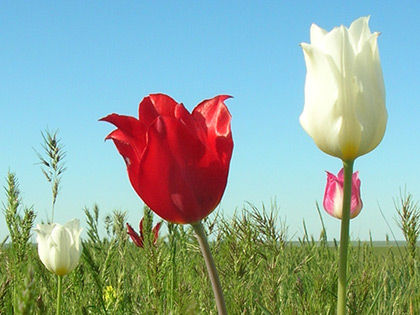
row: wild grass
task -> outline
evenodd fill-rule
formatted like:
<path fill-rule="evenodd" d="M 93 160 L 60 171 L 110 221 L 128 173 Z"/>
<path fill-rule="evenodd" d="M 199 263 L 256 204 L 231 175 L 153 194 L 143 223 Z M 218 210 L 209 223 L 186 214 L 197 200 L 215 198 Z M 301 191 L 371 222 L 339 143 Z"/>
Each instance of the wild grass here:
<path fill-rule="evenodd" d="M 47 222 L 54 222 L 54 213 L 55 205 L 61 186 L 61 179 L 63 173 L 66 169 L 64 160 L 66 155 L 65 151 L 58 134 L 58 130 L 53 132 L 47 129 L 43 132 L 41 132 L 43 143 L 41 144 L 43 153 L 42 154 L 35 150 L 36 155 L 37 155 L 42 172 L 49 183 L 50 183 L 52 196 L 51 205 L 52 212 L 51 219 Z"/>
<path fill-rule="evenodd" d="M 135 247 L 127 237 L 125 229 L 125 213 L 116 211 L 107 217 L 110 227 L 109 234 L 99 235 L 99 210 L 96 205 L 92 210 L 84 209 L 88 225 L 80 265 L 63 280 L 63 308 L 66 314 L 217 314 L 205 266 L 192 230 L 187 226 L 170 225 L 166 236 L 161 236 L 155 246 L 151 237 L 145 239 L 144 248 Z M 336 309 L 337 257 L 338 249 L 318 240 L 302 238 L 300 243 L 290 242 L 287 238 L 287 229 L 277 220 L 275 207 L 266 211 L 250 205 L 230 219 L 223 218 L 220 214 L 206 220 L 205 225 L 211 240 L 211 247 L 219 272 L 225 295 L 227 307 L 230 314 L 334 314 Z M 348 308 L 350 314 L 415 314 L 420 308 L 420 282 L 418 266 L 413 272 L 407 263 L 413 253 L 405 247 L 399 251 L 392 247 L 378 249 L 368 243 L 360 243 L 350 247 L 349 262 Z M 19 250 L 12 243 L 0 247 L 0 313 L 5 314 L 44 314 L 53 313 L 56 301 L 56 277 L 47 271 L 38 258 L 35 244 L 25 247 L 24 259 L 18 260 Z"/>

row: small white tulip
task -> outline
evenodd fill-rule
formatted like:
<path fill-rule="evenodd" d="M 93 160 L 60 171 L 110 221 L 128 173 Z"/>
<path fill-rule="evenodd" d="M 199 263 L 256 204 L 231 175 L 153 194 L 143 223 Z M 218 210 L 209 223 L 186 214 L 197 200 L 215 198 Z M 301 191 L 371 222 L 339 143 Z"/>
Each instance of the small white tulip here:
<path fill-rule="evenodd" d="M 47 269 L 57 275 L 62 276 L 69 273 L 78 265 L 81 254 L 80 234 L 82 230 L 79 226 L 79 219 L 75 219 L 68 222 L 62 226 L 62 225 L 56 223 L 48 224 L 38 224 L 35 230 L 37 234 L 38 252 L 40 259 Z"/>
<path fill-rule="evenodd" d="M 301 44 L 304 54 L 307 70 L 305 86 L 305 103 L 303 112 L 300 117 L 300 122 L 305 131 L 311 136 L 318 147 L 327 154 L 346 160 L 352 160 L 373 150 L 381 141 L 384 135 L 387 121 L 387 113 L 385 105 L 385 91 L 382 72 L 377 44 L 378 33 L 371 33 L 368 25 L 369 17 L 361 17 L 353 22 L 349 29 L 343 26 L 337 27 L 328 32 L 313 23 L 310 30 L 310 44 L 305 43 Z"/>

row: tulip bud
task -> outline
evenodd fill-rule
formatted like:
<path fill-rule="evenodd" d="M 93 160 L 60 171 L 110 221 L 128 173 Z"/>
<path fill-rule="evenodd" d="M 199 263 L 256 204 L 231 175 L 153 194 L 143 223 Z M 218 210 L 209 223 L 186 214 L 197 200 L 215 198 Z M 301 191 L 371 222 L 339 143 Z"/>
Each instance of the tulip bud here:
<path fill-rule="evenodd" d="M 377 43 L 378 32 L 371 33 L 368 25 L 369 17 L 361 17 L 353 22 L 349 28 L 343 26 L 337 27 L 328 32 L 313 23 L 310 30 L 310 44 L 301 43 L 305 59 L 307 70 L 305 86 L 305 102 L 304 109 L 300 117 L 300 122 L 304 130 L 311 136 L 318 147 L 327 154 L 346 160 L 352 160 L 373 150 L 381 141 L 385 131 L 387 120 L 387 112 L 385 106 L 385 90 Z"/>
<path fill-rule="evenodd" d="M 327 172 L 327 183 L 324 196 L 323 205 L 325 210 L 331 215 L 339 219 L 342 219 L 343 199 L 344 173 L 342 168 L 337 175 L 337 177 L 333 174 Z M 357 216 L 360 212 L 362 208 L 363 204 L 360 195 L 360 188 L 361 182 L 358 176 L 358 172 L 354 172 L 352 176 L 352 191 L 351 200 L 350 217 L 351 219 Z"/>
<path fill-rule="evenodd" d="M 57 275 L 62 276 L 69 273 L 78 265 L 81 254 L 80 234 L 82 230 L 79 226 L 79 219 L 75 219 L 68 222 L 62 226 L 62 225 L 56 223 L 48 224 L 38 224 L 35 230 L 37 234 L 38 252 L 40 259 L 47 269 Z"/>

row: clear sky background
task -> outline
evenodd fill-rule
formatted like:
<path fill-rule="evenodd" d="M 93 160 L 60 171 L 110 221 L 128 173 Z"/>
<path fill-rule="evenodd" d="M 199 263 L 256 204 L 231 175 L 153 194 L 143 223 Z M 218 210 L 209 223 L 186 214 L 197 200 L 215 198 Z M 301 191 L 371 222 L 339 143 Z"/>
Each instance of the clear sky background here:
<path fill-rule="evenodd" d="M 299 42 L 309 42 L 309 29 L 312 22 L 328 30 L 340 24 L 348 25 L 359 16 L 371 15 L 370 30 L 382 32 L 378 41 L 385 81 L 389 119 L 385 137 L 376 150 L 356 160 L 355 169 L 360 171 L 364 207 L 360 215 L 351 222 L 352 239 L 368 239 L 370 230 L 374 240 L 383 240 L 390 232 L 379 210 L 379 204 L 398 239 L 404 239 L 395 222 L 394 200 L 405 185 L 416 200 L 420 199 L 420 105 L 419 100 L 420 2 L 416 1 L 85 1 L 3 1 L 0 5 L 0 175 L 2 187 L 8 170 L 15 172 L 19 180 L 24 205 L 33 206 L 38 215 L 37 222 L 45 220 L 50 211 L 50 187 L 40 170 L 34 148 L 40 150 L 41 129 L 58 129 L 67 153 L 67 169 L 62 180 L 62 190 L 57 200 L 55 221 L 62 223 L 78 217 L 85 227 L 84 207 L 100 206 L 101 220 L 114 209 L 127 210 L 129 221 L 136 226 L 142 215 L 142 203 L 129 184 L 124 162 L 111 142 L 104 142 L 104 137 L 113 129 L 112 125 L 96 121 L 111 112 L 136 116 L 140 100 L 149 93 L 164 92 L 191 110 L 202 100 L 220 94 L 229 94 L 235 97 L 226 102 L 232 114 L 232 130 L 235 144 L 227 188 L 220 207 L 227 217 L 248 201 L 258 206 L 276 200 L 280 216 L 289 227 L 289 236 L 303 236 L 302 219 L 306 222 L 310 234 L 318 238 L 321 226 L 314 202 L 322 203 L 326 180 L 325 170 L 336 173 L 341 167 L 340 160 L 322 153 L 300 126 L 298 120 L 304 104 L 304 83 L 306 70 Z M 323 212 L 329 238 L 339 238 L 339 221 Z M 0 242 L 8 234 L 2 213 L 0 219 Z M 0 201 L 4 203 L 6 199 L 2 191 Z"/>

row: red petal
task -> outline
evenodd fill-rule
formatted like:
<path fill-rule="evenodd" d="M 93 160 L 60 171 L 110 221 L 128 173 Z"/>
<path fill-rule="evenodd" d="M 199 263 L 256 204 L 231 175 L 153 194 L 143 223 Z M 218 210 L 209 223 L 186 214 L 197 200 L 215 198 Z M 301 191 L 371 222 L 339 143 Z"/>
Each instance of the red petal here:
<path fill-rule="evenodd" d="M 138 247 L 143 247 L 143 240 L 134 230 L 131 226 L 130 224 L 126 223 L 127 228 L 127 232 L 135 245 Z"/>
<path fill-rule="evenodd" d="M 131 145 L 126 141 L 129 141 L 125 139 L 124 140 L 125 136 L 119 129 L 115 129 L 111 134 L 107 136 L 108 139 L 112 139 L 119 152 L 123 157 L 126 164 L 130 182 L 132 186 L 138 194 L 138 176 L 139 162 L 139 158 L 137 154 Z"/>
<path fill-rule="evenodd" d="M 139 179 L 140 195 L 145 203 L 159 215 L 166 220 L 176 223 L 186 223 L 195 222 L 206 216 L 212 209 L 201 201 L 196 190 L 202 189 L 203 183 L 198 183 L 197 179 L 203 171 L 199 165 L 205 151 L 205 147 L 184 125 L 174 118 L 166 117 L 159 117 L 149 129 L 147 146 L 140 164 Z"/>
<path fill-rule="evenodd" d="M 111 114 L 99 120 L 112 123 L 118 128 L 109 134 L 105 139 L 112 139 L 119 152 L 123 157 L 126 163 L 130 181 L 133 187 L 138 194 L 138 168 L 140 159 L 145 147 L 146 141 L 146 128 L 140 121 L 133 117 L 115 114 Z"/>
<path fill-rule="evenodd" d="M 144 217 L 140 220 L 139 225 L 140 236 L 143 238 L 143 223 Z"/>
<path fill-rule="evenodd" d="M 159 232 L 162 222 L 158 222 L 155 226 L 152 231 L 154 235 L 154 244 L 156 244 L 158 237 Z"/>
<path fill-rule="evenodd" d="M 228 168 L 229 166 L 233 148 L 233 142 L 231 132 L 231 116 L 224 102 L 227 99 L 231 96 L 221 95 L 208 100 L 206 100 L 197 105 L 192 114 L 198 125 L 204 130 L 207 137 L 207 142 L 211 149 L 218 154 L 220 160 L 223 165 Z"/>
<path fill-rule="evenodd" d="M 231 116 L 224 102 L 226 99 L 231 98 L 231 96 L 225 95 L 220 95 L 211 99 L 205 100 L 198 104 L 193 111 L 192 115 L 198 120 L 203 120 L 205 126 L 209 129 L 209 133 L 213 133 L 219 136 L 227 136 L 230 132 L 230 124 Z"/>
<path fill-rule="evenodd" d="M 151 94 L 142 100 L 139 105 L 139 120 L 147 127 L 151 125 L 158 116 L 167 116 L 174 117 L 175 108 L 178 103 L 173 99 L 167 95 L 163 94 Z"/>
<path fill-rule="evenodd" d="M 131 139 L 130 139 L 119 129 L 117 129 L 112 132 L 106 137 L 107 141 L 109 139 L 113 140 L 114 144 L 116 145 L 117 149 L 124 159 L 128 168 L 132 167 L 134 165 L 138 165 L 139 159 L 139 157 L 134 147 L 130 143 Z"/>
<path fill-rule="evenodd" d="M 131 145 L 135 150 L 138 157 L 140 157 L 144 149 L 146 141 L 146 126 L 134 117 L 115 114 L 111 114 L 99 120 L 104 121 L 114 124 L 121 132 L 121 134 L 124 134 L 124 141 Z M 105 138 L 109 139 L 112 133 Z"/>

